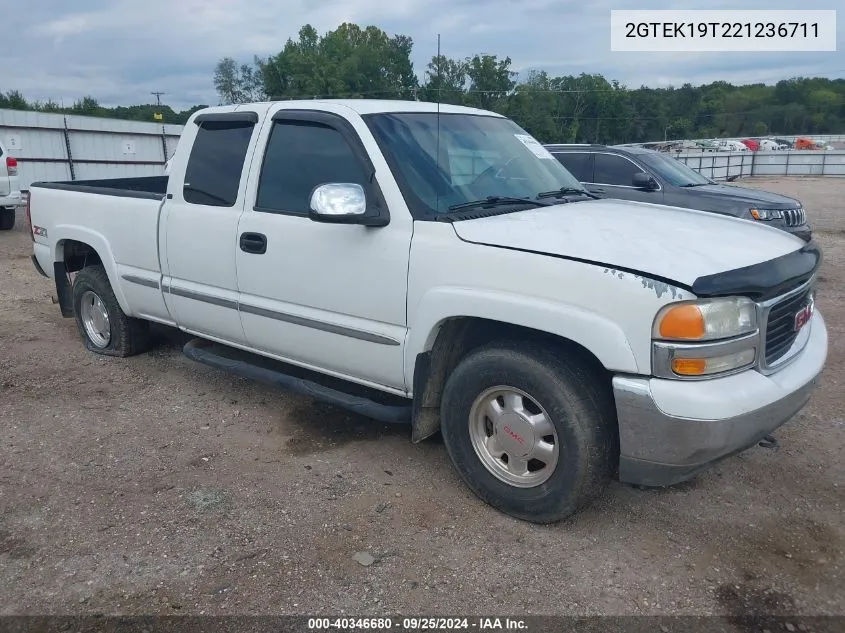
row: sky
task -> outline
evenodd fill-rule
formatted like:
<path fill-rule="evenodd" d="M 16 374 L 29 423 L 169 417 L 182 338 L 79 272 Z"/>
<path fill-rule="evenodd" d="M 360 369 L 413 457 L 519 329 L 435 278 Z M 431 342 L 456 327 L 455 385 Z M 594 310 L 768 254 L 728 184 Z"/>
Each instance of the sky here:
<path fill-rule="evenodd" d="M 697 5 L 687 0 L 613 0 L 279 0 L 4 0 L 0 0 L 5 35 L 0 90 L 19 89 L 29 100 L 52 100 L 67 105 L 84 95 L 91 95 L 104 105 L 128 105 L 153 102 L 152 91 L 164 91 L 163 101 L 178 110 L 198 104 L 218 104 L 212 80 L 215 63 L 225 55 L 243 62 L 280 52 L 289 36 L 295 39 L 301 25 L 312 24 L 321 34 L 345 22 L 377 26 L 392 34 L 403 34 L 414 38 L 414 67 L 420 77 L 435 51 L 440 33 L 442 54 L 460 59 L 477 53 L 511 57 L 513 69 L 525 77 L 530 69 L 542 69 L 553 75 L 598 73 L 631 87 L 697 84 L 723 79 L 732 83 L 773 82 L 795 76 L 845 77 L 845 28 L 837 28 L 837 52 L 743 53 L 627 53 L 610 51 L 610 9 L 737 9 L 736 0 L 711 0 Z M 767 0 L 764 7 L 752 4 L 768 9 L 836 9 L 839 0 L 806 3 L 793 0 Z"/>

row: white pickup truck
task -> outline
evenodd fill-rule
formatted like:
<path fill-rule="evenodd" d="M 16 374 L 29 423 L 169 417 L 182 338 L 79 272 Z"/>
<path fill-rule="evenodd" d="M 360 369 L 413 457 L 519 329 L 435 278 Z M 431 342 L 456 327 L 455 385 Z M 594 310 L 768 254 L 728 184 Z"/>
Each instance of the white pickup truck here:
<path fill-rule="evenodd" d="M 18 165 L 16 158 L 10 155 L 4 145 L 0 141 L 0 230 L 10 230 L 14 227 L 17 207 L 21 204 L 21 194 L 19 186 Z"/>
<path fill-rule="evenodd" d="M 665 486 L 687 479 L 728 455 L 753 446 L 803 408 L 825 363 L 828 342 L 825 322 L 813 306 L 820 249 L 782 231 L 740 219 L 644 203 L 594 199 L 558 161 L 514 121 L 489 111 L 418 102 L 363 100 L 314 100 L 205 108 L 188 121 L 167 177 L 32 184 L 27 213 L 37 270 L 54 279 L 62 315 L 73 318 L 89 351 L 124 357 L 147 349 L 149 321 L 176 327 L 195 336 L 184 352 L 195 360 L 296 390 L 384 421 L 409 423 L 414 443 L 440 432 L 454 467 L 478 497 L 509 515 L 544 524 L 567 517 L 596 497 L 611 479 L 647 486 Z"/>

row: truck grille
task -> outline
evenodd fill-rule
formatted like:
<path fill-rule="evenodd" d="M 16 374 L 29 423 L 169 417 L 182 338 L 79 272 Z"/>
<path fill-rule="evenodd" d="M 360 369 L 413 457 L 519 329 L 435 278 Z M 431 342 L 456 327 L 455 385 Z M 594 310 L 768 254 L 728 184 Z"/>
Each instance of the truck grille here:
<path fill-rule="evenodd" d="M 770 308 L 767 321 L 765 340 L 765 361 L 768 366 L 782 358 L 783 358 L 797 338 L 798 333 L 795 329 L 795 316 L 800 310 L 811 302 L 814 289 L 810 286 L 798 294 L 783 300 Z"/>
<path fill-rule="evenodd" d="M 804 208 L 798 208 L 796 209 L 787 209 L 783 211 L 785 223 L 786 225 L 791 227 L 805 224 L 806 218 Z"/>

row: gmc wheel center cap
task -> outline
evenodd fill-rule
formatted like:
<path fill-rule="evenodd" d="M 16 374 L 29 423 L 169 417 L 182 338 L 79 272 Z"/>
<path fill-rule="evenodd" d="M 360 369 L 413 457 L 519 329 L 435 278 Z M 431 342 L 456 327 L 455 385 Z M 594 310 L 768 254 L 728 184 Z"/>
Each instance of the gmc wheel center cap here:
<path fill-rule="evenodd" d="M 496 430 L 497 435 L 500 445 L 505 452 L 515 456 L 526 457 L 531 451 L 535 442 L 534 430 L 530 423 L 522 417 L 516 414 L 510 413 L 502 416 L 497 425 Z"/>

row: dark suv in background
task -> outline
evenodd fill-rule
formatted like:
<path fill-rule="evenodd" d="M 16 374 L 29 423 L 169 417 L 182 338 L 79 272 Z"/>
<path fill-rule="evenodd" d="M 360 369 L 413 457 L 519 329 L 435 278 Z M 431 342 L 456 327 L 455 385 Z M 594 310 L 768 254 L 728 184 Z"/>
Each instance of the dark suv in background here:
<path fill-rule="evenodd" d="M 723 214 L 754 221 L 758 221 L 786 231 L 807 241 L 811 239 L 812 233 L 800 201 L 778 194 L 761 190 L 718 183 L 701 175 L 670 155 L 645 148 L 622 146 L 550 144 L 545 146 L 590 192 L 601 197 L 614 198 L 680 207 Z"/>

